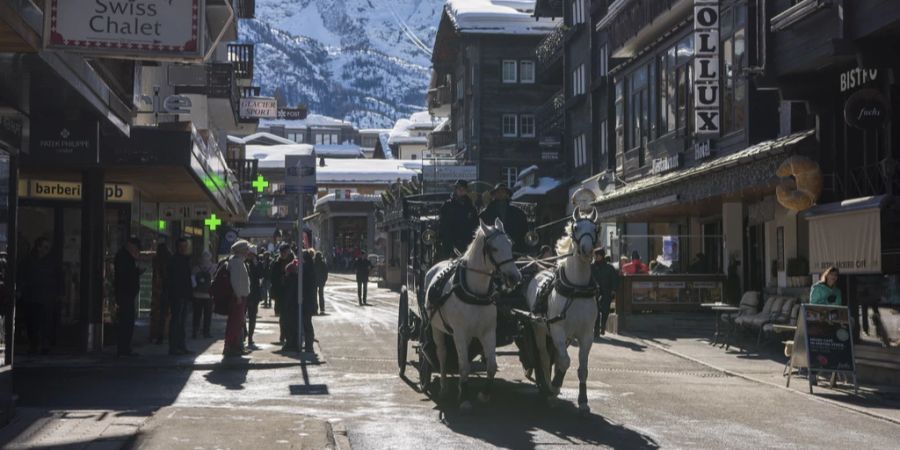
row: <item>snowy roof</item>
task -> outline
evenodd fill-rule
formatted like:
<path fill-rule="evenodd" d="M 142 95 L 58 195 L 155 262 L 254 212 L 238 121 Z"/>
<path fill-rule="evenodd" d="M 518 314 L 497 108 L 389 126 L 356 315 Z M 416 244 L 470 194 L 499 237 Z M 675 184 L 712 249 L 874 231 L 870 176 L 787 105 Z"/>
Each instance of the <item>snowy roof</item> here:
<path fill-rule="evenodd" d="M 386 133 L 391 131 L 390 129 L 374 128 L 369 128 L 367 129 L 360 129 L 359 132 L 361 134 L 377 134 Z"/>
<path fill-rule="evenodd" d="M 559 22 L 555 19 L 541 18 L 536 20 L 532 15 L 534 8 L 535 0 L 448 0 L 446 6 L 446 12 L 457 30 L 461 33 L 510 34 L 533 34 L 537 35 L 546 34 L 553 30 Z"/>
<path fill-rule="evenodd" d="M 336 200 L 334 192 L 317 198 L 315 205 L 316 208 L 326 203 L 334 201 L 339 202 L 367 202 L 374 203 L 382 200 L 380 195 L 367 194 L 351 193 L 349 199 Z"/>
<path fill-rule="evenodd" d="M 394 159 L 390 145 L 390 136 L 389 132 L 379 133 L 379 141 L 382 147 L 384 153 L 384 157 L 386 160 L 390 160 Z"/>
<path fill-rule="evenodd" d="M 248 145 L 246 148 L 246 158 L 254 158 L 258 160 L 258 167 L 263 168 L 284 168 L 285 155 L 299 155 L 312 153 L 314 149 L 312 145 L 304 144 L 290 144 L 288 145 Z"/>
<path fill-rule="evenodd" d="M 528 195 L 544 195 L 561 185 L 560 181 L 554 178 L 548 177 L 540 177 L 537 184 L 534 186 L 524 186 L 520 188 L 512 195 L 512 199 L 515 200 Z"/>
<path fill-rule="evenodd" d="M 346 144 L 334 144 L 322 145 L 318 144 L 314 146 L 317 157 L 326 156 L 324 157 L 347 158 L 356 158 L 364 156 L 362 150 L 358 145 L 345 143 Z"/>
<path fill-rule="evenodd" d="M 450 131 L 450 119 L 448 118 L 443 118 L 439 121 L 438 125 L 433 128 L 434 133 L 435 132 L 446 131 Z"/>
<path fill-rule="evenodd" d="M 396 179 L 409 180 L 421 173 L 421 161 L 417 161 L 366 159 L 325 159 L 326 165 L 317 167 L 316 177 L 319 184 L 388 184 L 398 181 Z"/>
<path fill-rule="evenodd" d="M 264 128 L 274 126 L 282 126 L 293 129 L 295 128 L 320 127 L 333 127 L 352 126 L 352 123 L 335 118 L 318 114 L 308 114 L 307 118 L 302 120 L 294 119 L 261 119 L 258 126 Z"/>
<path fill-rule="evenodd" d="M 525 169 L 520 172 L 517 177 L 518 180 L 522 180 L 529 175 L 534 172 L 538 170 L 538 168 L 536 165 L 532 165 Z"/>
<path fill-rule="evenodd" d="M 416 129 L 421 130 L 433 130 L 439 122 L 439 120 L 431 116 L 429 112 L 425 111 L 421 111 L 412 114 L 409 119 L 399 119 L 389 134 L 389 144 L 427 144 L 427 136 L 411 136 L 410 130 Z"/>
<path fill-rule="evenodd" d="M 295 143 L 294 141 L 268 132 L 259 132 L 244 137 L 228 136 L 227 139 L 229 142 L 241 144 L 248 144 L 257 141 L 267 139 L 282 144 L 290 145 Z"/>

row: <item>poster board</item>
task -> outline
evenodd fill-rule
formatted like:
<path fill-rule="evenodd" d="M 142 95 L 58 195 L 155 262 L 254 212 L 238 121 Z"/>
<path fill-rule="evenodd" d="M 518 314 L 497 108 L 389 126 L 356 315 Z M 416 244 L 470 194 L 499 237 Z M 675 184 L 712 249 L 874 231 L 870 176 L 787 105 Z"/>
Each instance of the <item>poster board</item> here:
<path fill-rule="evenodd" d="M 806 368 L 809 374 L 810 392 L 812 394 L 813 379 L 818 373 L 837 374 L 844 374 L 852 376 L 855 386 L 857 386 L 853 344 L 852 321 L 847 307 L 826 305 L 804 304 L 800 309 L 791 358 L 789 363 L 792 369 Z"/>

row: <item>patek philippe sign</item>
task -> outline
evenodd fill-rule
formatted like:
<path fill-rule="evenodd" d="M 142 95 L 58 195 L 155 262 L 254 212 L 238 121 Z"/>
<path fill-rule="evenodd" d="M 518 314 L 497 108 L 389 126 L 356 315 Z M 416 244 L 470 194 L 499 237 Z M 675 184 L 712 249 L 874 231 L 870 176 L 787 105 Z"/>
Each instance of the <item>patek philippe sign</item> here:
<path fill-rule="evenodd" d="M 720 50 L 719 33 L 719 0 L 694 0 L 694 50 L 695 54 L 693 71 L 694 91 L 694 113 L 695 135 L 715 136 L 720 133 L 720 119 L 719 54 Z"/>
<path fill-rule="evenodd" d="M 240 98 L 239 116 L 244 119 L 267 118 L 274 118 L 278 117 L 278 111 L 276 98 L 268 97 L 249 97 L 245 98 Z"/>
<path fill-rule="evenodd" d="M 199 59 L 203 57 L 201 38 L 204 28 L 205 0 L 45 0 L 45 25 L 44 36 L 46 48 L 66 50 L 111 56 L 170 59 Z"/>
<path fill-rule="evenodd" d="M 43 164 L 58 165 L 73 164 L 82 165 L 99 163 L 99 121 L 66 121 L 40 120 L 31 123 L 31 140 L 30 149 L 27 159 L 31 162 Z"/>

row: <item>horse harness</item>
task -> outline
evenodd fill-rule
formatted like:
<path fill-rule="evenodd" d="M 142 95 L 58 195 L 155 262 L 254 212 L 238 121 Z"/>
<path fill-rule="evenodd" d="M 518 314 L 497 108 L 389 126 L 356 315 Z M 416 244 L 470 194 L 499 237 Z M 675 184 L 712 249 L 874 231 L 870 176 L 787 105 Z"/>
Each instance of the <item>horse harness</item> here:
<path fill-rule="evenodd" d="M 539 313 L 545 315 L 548 311 L 550 293 L 554 291 L 567 299 L 565 306 L 559 315 L 555 317 L 547 319 L 547 324 L 552 324 L 566 319 L 567 311 L 571 306 L 575 298 L 596 298 L 599 288 L 595 283 L 590 282 L 586 285 L 580 286 L 573 284 L 566 275 L 565 268 L 558 268 L 552 272 L 552 276 L 540 283 L 537 290 L 537 301 L 535 305 L 535 313 Z"/>

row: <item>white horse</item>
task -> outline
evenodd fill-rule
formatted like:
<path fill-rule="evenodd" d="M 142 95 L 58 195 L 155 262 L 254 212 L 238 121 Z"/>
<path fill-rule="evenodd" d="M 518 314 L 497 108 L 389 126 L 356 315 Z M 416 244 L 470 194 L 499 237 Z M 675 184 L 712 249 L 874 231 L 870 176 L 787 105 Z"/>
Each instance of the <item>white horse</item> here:
<path fill-rule="evenodd" d="M 443 295 L 450 296 L 431 313 L 430 322 L 440 366 L 440 387 L 442 395 L 446 394 L 446 366 L 447 350 L 444 335 L 452 336 L 458 357 L 459 377 L 459 398 L 461 410 L 469 410 L 472 406 L 467 398 L 466 387 L 470 371 L 469 346 L 473 339 L 478 339 L 484 352 L 488 378 L 483 392 L 479 394 L 479 400 L 488 401 L 492 382 L 497 370 L 496 347 L 497 308 L 491 297 L 493 289 L 492 276 L 499 272 L 507 285 L 516 285 L 523 278 L 515 263 L 512 252 L 512 244 L 505 232 L 502 222 L 498 219 L 492 227 L 481 222 L 469 247 L 458 262 L 459 266 L 452 280 L 444 286 Z M 454 263 L 450 260 L 439 263 L 430 269 L 426 275 L 425 284 L 430 291 L 436 275 Z M 430 304 L 428 310 L 432 311 Z"/>
<path fill-rule="evenodd" d="M 573 339 L 578 341 L 579 357 L 578 379 L 579 383 L 578 408 L 584 415 L 590 412 L 587 398 L 586 387 L 589 354 L 593 343 L 593 333 L 598 311 L 591 272 L 592 254 L 598 239 L 597 211 L 593 210 L 588 216 L 580 216 L 577 209 L 567 227 L 568 234 L 557 241 L 557 255 L 564 256 L 557 264 L 557 279 L 548 300 L 546 324 L 537 324 L 533 327 L 541 365 L 534 369 L 543 371 L 544 380 L 550 380 L 550 365 L 554 364 L 554 374 L 550 387 L 552 396 L 558 395 L 566 372 L 571 362 L 567 350 L 568 345 Z M 537 291 L 540 284 L 554 276 L 554 270 L 540 272 L 527 287 L 526 298 L 529 306 L 533 312 L 538 299 Z M 553 342 L 553 357 L 547 347 L 548 333 Z"/>

